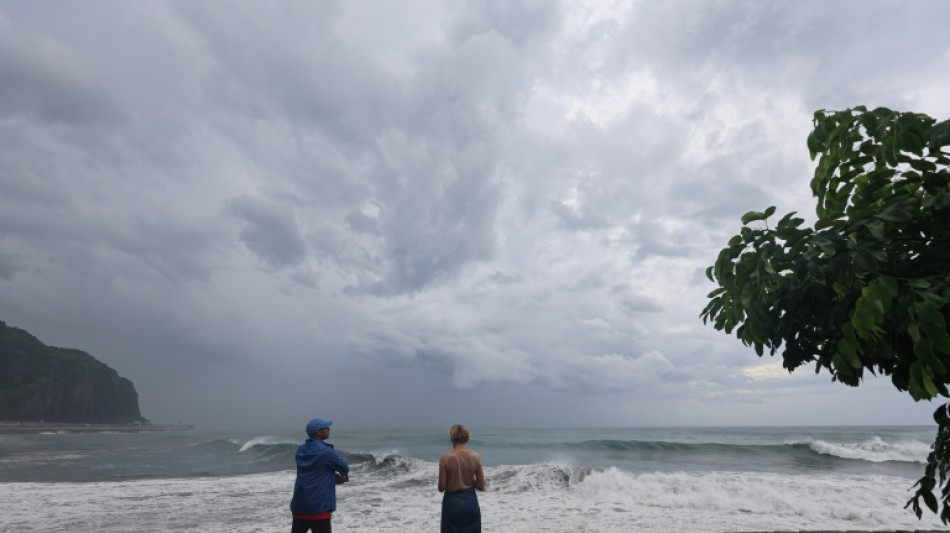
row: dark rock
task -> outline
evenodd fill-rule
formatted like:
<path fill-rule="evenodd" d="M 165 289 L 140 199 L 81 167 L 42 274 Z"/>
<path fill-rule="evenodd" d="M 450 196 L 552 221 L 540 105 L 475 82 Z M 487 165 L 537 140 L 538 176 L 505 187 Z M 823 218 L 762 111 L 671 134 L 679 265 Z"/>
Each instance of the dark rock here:
<path fill-rule="evenodd" d="M 79 350 L 47 346 L 24 330 L 8 326 L 0 320 L 0 420 L 67 422 L 99 424 L 121 424 L 144 422 L 139 409 L 138 396 L 133 383 L 87 353 Z"/>

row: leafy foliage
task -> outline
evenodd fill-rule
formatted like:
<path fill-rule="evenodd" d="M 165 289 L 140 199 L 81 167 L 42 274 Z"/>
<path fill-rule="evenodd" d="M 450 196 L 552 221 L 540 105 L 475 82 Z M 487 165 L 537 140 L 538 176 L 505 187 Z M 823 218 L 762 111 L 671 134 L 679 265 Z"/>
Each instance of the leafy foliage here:
<path fill-rule="evenodd" d="M 948 395 L 950 380 L 950 178 L 950 120 L 939 123 L 927 115 L 857 107 L 846 111 L 816 111 L 807 144 L 813 161 L 819 158 L 810 189 L 817 200 L 817 219 L 812 229 L 794 211 L 780 218 L 772 229 L 767 225 L 776 207 L 743 215 L 740 233 L 732 238 L 706 273 L 717 285 L 701 315 L 704 322 L 736 336 L 760 356 L 782 350 L 783 366 L 790 371 L 813 362 L 816 373 L 826 369 L 834 380 L 856 387 L 866 372 L 889 376 L 895 386 L 920 401 Z M 920 518 L 922 501 L 935 514 L 940 506 L 933 492 L 940 480 L 941 521 L 950 524 L 950 403 L 934 412 L 938 430 L 924 476 L 918 481 L 916 494 L 908 503 Z"/>

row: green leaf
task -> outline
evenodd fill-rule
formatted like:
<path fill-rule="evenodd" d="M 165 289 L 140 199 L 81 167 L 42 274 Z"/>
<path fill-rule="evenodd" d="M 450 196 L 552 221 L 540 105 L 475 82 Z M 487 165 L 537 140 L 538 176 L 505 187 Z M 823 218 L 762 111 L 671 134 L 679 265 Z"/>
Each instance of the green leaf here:
<path fill-rule="evenodd" d="M 928 398 L 932 398 L 938 395 L 939 391 L 935 385 L 933 381 L 932 375 L 928 372 L 923 372 L 923 384 Z"/>
<path fill-rule="evenodd" d="M 926 505 L 933 513 L 937 513 L 938 505 L 937 500 L 933 493 L 929 491 L 925 491 L 920 493 L 922 496 Z"/>
<path fill-rule="evenodd" d="M 933 162 L 922 159 L 916 159 L 909 162 L 910 166 L 916 170 L 926 173 L 931 173 L 937 170 L 937 165 Z"/>
<path fill-rule="evenodd" d="M 822 147 L 823 150 L 826 145 L 828 140 L 828 133 L 824 125 L 824 121 L 816 121 L 816 126 L 812 134 L 814 136 L 816 143 Z"/>
<path fill-rule="evenodd" d="M 923 139 L 911 131 L 903 131 L 899 136 L 900 145 L 898 146 L 901 150 L 908 151 L 915 153 L 921 153 L 924 147 Z"/>
<path fill-rule="evenodd" d="M 926 399 L 927 395 L 926 390 L 923 384 L 924 378 L 922 363 L 918 360 L 912 363 L 910 367 L 909 391 L 915 400 Z"/>
<path fill-rule="evenodd" d="M 814 133 L 810 133 L 807 137 L 806 144 L 810 154 L 811 160 L 814 161 L 815 157 L 822 149 L 820 143 L 816 139 Z"/>
<path fill-rule="evenodd" d="M 915 342 L 920 339 L 921 335 L 919 327 L 917 323 L 912 322 L 907 325 L 907 332 L 911 339 Z"/>
<path fill-rule="evenodd" d="M 747 309 L 751 308 L 754 296 L 754 286 L 750 283 L 746 283 L 742 288 L 740 295 L 741 304 L 743 308 Z"/>
<path fill-rule="evenodd" d="M 851 323 L 859 336 L 865 337 L 878 330 L 877 326 L 883 319 L 883 304 L 876 293 L 870 288 L 866 288 L 863 292 L 862 296 L 856 301 L 854 310 L 851 316 Z M 844 326 L 847 328 L 848 324 Z"/>
<path fill-rule="evenodd" d="M 934 412 L 933 417 L 935 421 L 938 425 L 942 426 L 950 424 L 950 413 L 948 413 L 948 404 L 944 404 L 937 408 Z"/>
<path fill-rule="evenodd" d="M 849 377 L 853 374 L 850 368 L 850 365 L 847 361 L 844 355 L 839 352 L 837 352 L 833 355 L 832 360 L 835 371 L 842 376 Z"/>
<path fill-rule="evenodd" d="M 914 352 L 918 359 L 918 362 L 930 360 L 935 358 L 935 354 L 933 350 L 932 344 L 929 338 L 925 336 L 921 336 L 913 345 Z"/>
<path fill-rule="evenodd" d="M 893 277 L 887 276 L 882 276 L 877 280 L 880 287 L 884 292 L 884 294 L 892 298 L 898 297 L 899 292 L 899 287 L 897 281 Z"/>
<path fill-rule="evenodd" d="M 946 329 L 927 323 L 922 323 L 922 326 L 927 336 L 931 341 L 934 349 L 942 353 L 950 355 L 950 334 Z"/>
<path fill-rule="evenodd" d="M 873 220 L 866 225 L 866 226 L 873 237 L 877 239 L 883 239 L 885 234 L 885 224 L 880 220 Z"/>
<path fill-rule="evenodd" d="M 882 220 L 892 222 L 907 222 L 910 218 L 909 214 L 903 210 L 895 207 L 891 207 L 879 213 L 876 217 Z"/>
<path fill-rule="evenodd" d="M 840 340 L 838 346 L 838 351 L 843 357 L 847 364 L 853 368 L 858 369 L 862 367 L 861 361 L 857 354 L 855 347 L 847 338 Z"/>
<path fill-rule="evenodd" d="M 741 217 L 741 222 L 745 225 L 751 222 L 759 220 L 764 220 L 768 217 L 765 213 L 753 211 L 749 211 Z"/>
<path fill-rule="evenodd" d="M 825 238 L 821 238 L 819 237 L 816 241 L 816 243 L 821 250 L 825 253 L 829 255 L 834 255 L 836 252 L 836 247 L 834 243 Z"/>
<path fill-rule="evenodd" d="M 829 228 L 834 227 L 842 227 L 846 225 L 846 221 L 838 220 L 831 218 L 822 218 L 816 222 L 815 226 L 815 230 L 820 230 Z"/>
<path fill-rule="evenodd" d="M 882 147 L 882 155 L 878 158 L 884 160 L 889 167 L 896 167 L 899 163 L 897 158 L 897 154 L 894 141 L 891 137 L 883 141 Z"/>
<path fill-rule="evenodd" d="M 946 321 L 938 308 L 932 301 L 924 300 L 923 301 L 916 303 L 913 307 L 915 315 L 924 323 L 940 328 L 946 328 Z"/>

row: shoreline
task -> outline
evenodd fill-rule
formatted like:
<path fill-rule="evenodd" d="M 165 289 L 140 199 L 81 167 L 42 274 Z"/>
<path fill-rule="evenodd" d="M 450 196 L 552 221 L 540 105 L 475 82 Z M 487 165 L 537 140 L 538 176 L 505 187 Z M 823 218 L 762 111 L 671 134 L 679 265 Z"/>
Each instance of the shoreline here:
<path fill-rule="evenodd" d="M 0 421 L 0 434 L 36 434 L 48 432 L 87 433 L 117 432 L 124 433 L 186 431 L 195 429 L 195 425 L 181 424 L 107 424 L 73 423 L 64 422 L 60 423 L 34 422 Z"/>

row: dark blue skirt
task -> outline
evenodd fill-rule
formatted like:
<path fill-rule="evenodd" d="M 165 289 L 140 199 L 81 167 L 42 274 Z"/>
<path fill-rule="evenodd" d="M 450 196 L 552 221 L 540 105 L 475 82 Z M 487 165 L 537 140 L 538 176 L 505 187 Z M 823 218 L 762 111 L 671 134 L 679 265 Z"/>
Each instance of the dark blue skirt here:
<path fill-rule="evenodd" d="M 481 533 L 481 514 L 475 488 L 464 490 L 444 493 L 442 505 L 441 526 L 441 533 Z"/>

